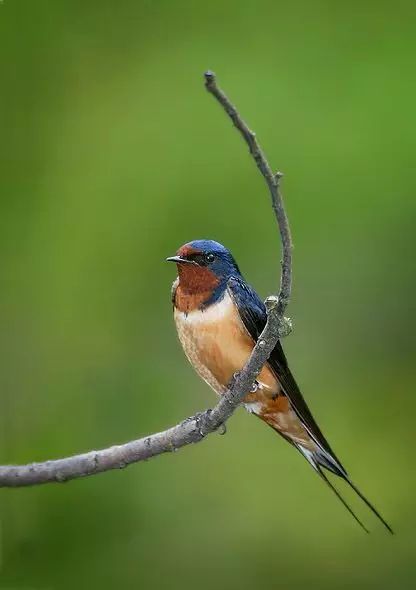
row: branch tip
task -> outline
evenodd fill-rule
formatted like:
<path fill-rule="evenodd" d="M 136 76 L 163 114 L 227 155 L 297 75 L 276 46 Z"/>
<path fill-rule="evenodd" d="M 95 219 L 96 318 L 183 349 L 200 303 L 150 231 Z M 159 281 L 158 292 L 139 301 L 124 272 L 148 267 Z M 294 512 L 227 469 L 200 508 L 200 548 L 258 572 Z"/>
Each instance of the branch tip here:
<path fill-rule="evenodd" d="M 214 72 L 212 70 L 208 70 L 204 73 L 205 83 L 206 87 L 213 86 L 215 83 L 216 76 Z"/>

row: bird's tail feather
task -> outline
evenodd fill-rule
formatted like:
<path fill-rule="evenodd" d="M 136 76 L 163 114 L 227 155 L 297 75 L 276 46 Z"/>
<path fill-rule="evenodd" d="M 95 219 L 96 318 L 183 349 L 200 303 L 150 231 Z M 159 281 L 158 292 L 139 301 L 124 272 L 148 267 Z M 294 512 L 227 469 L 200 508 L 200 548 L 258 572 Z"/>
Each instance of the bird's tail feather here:
<path fill-rule="evenodd" d="M 342 466 L 330 456 L 326 453 L 322 451 L 313 452 L 305 448 L 300 445 L 296 445 L 298 449 L 311 465 L 321 478 L 330 488 L 361 527 L 368 533 L 368 529 L 363 524 L 335 487 L 330 481 L 324 472 L 323 468 L 342 478 L 348 484 L 391 534 L 395 534 L 392 529 L 378 511 L 350 479 L 348 475 Z"/>
<path fill-rule="evenodd" d="M 330 488 L 335 494 L 347 510 L 367 534 L 369 531 L 355 513 L 349 505 L 344 499 L 337 489 L 331 482 L 323 471 L 319 464 L 316 469 L 317 472 L 322 479 Z"/>
<path fill-rule="evenodd" d="M 355 485 L 347 476 L 345 480 L 354 491 L 367 506 L 373 513 L 382 523 L 388 531 L 392 534 L 394 534 L 394 532 L 390 525 L 386 521 L 378 511 L 371 503 Z"/>

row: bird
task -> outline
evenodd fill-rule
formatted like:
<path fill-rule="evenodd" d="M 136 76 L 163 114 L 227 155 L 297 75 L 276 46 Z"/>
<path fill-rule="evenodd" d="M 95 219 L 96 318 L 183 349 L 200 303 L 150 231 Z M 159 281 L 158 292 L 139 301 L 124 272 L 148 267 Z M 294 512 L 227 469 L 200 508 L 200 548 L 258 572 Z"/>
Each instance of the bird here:
<path fill-rule="evenodd" d="M 252 287 L 247 283 L 230 251 L 218 242 L 204 239 L 187 242 L 177 250 L 176 255 L 168 257 L 167 261 L 176 263 L 178 275 L 172 286 L 171 292 L 175 324 L 180 342 L 189 361 L 201 378 L 219 395 L 223 395 L 247 361 L 267 321 L 266 306 Z M 285 354 L 279 340 L 243 401 L 246 410 L 260 419 L 298 450 L 324 482 L 328 485 L 351 515 L 365 531 L 369 532 L 362 522 L 329 479 L 327 474 L 333 474 L 348 484 L 392 535 L 393 530 L 380 513 L 351 480 L 347 472 L 331 448 L 314 418 L 289 368 Z"/>

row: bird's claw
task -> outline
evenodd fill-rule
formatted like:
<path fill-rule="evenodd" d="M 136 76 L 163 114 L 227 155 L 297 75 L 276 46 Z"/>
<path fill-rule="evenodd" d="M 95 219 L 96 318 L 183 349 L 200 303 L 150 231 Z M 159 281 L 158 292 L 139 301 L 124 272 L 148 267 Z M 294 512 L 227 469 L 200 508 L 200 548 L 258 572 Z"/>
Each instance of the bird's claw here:
<path fill-rule="evenodd" d="M 228 387 L 230 389 L 234 386 L 235 382 L 237 379 L 239 375 L 239 372 L 235 372 L 232 377 Z M 250 393 L 256 393 L 258 390 L 260 386 L 259 382 L 256 380 L 255 380 L 250 390 Z"/>
<path fill-rule="evenodd" d="M 233 374 L 233 375 L 228 386 L 228 389 L 232 389 L 239 375 L 239 371 L 238 371 Z"/>
<path fill-rule="evenodd" d="M 250 388 L 250 393 L 256 393 L 258 390 L 260 386 L 258 381 L 256 379 L 253 384 L 251 390 Z"/>

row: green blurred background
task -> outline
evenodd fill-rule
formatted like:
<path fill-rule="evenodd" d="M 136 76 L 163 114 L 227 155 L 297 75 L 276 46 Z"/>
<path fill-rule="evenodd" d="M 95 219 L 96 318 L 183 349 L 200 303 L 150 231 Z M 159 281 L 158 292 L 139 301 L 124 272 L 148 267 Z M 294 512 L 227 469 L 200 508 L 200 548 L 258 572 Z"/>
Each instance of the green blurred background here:
<path fill-rule="evenodd" d="M 175 272 L 163 259 L 192 238 L 213 238 L 227 245 L 262 297 L 278 289 L 279 241 L 266 188 L 239 136 L 203 86 L 202 72 L 211 67 L 260 139 L 274 168 L 285 171 L 284 192 L 294 238 L 294 290 L 289 312 L 296 330 L 284 343 L 295 374 L 321 426 L 355 480 L 397 530 L 394 539 L 344 490 L 374 534 L 366 536 L 301 458 L 275 434 L 241 410 L 229 422 L 227 434 L 150 462 L 69 484 L 0 491 L 1 523 L 0 588 L 68 589 L 79 588 L 257 588 L 415 588 L 415 340 L 415 104 L 416 10 L 414 2 L 297 2 L 83 1 L 37 2 L 5 0 L 0 3 L 0 184 L 0 463 L 53 458 L 132 439 L 164 428 L 215 403 L 214 394 L 195 376 L 179 347 L 171 315 L 170 288 Z"/>

